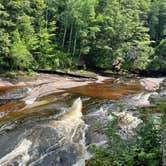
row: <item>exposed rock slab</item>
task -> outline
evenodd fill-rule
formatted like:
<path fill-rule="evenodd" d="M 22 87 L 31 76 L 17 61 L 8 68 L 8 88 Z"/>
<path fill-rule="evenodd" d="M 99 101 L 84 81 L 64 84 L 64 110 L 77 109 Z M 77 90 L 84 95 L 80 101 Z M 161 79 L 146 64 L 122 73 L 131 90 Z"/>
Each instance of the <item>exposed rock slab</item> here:
<path fill-rule="evenodd" d="M 154 91 L 158 89 L 159 89 L 160 84 L 162 83 L 165 78 L 144 78 L 140 80 L 141 85 L 145 87 L 146 90 L 150 91 Z"/>

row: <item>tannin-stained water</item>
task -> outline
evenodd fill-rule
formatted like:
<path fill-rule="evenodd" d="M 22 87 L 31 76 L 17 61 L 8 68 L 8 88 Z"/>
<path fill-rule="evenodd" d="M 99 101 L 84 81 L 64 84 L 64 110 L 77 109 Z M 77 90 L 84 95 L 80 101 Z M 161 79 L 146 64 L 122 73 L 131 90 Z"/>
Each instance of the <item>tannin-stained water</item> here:
<path fill-rule="evenodd" d="M 71 166 L 69 165 L 81 166 L 85 165 L 85 160 L 89 160 L 90 156 L 88 152 L 88 145 L 92 143 L 96 144 L 97 146 L 101 146 L 109 140 L 107 136 L 99 131 L 99 124 L 101 128 L 107 123 L 119 115 L 120 121 L 116 123 L 120 128 L 118 134 L 122 136 L 123 139 L 126 139 L 134 134 L 132 131 L 138 125 L 143 122 L 139 118 L 139 113 L 136 108 L 143 107 L 153 107 L 149 101 L 149 97 L 156 92 L 147 92 L 140 82 L 138 78 L 134 79 L 113 79 L 105 81 L 102 83 L 93 83 L 83 86 L 69 89 L 59 93 L 54 93 L 41 97 L 36 98 L 32 103 L 26 105 L 26 101 L 22 97 L 18 99 L 10 99 L 7 103 L 0 106 L 0 165 L 4 166 L 9 165 L 34 165 L 39 166 L 37 165 Z M 10 92 L 14 88 L 7 88 L 0 93 L 1 97 L 5 93 L 9 96 Z M 14 91 L 14 96 L 15 95 L 16 91 Z M 15 87 L 19 90 L 19 87 Z M 154 109 L 152 113 L 155 113 Z"/>
<path fill-rule="evenodd" d="M 115 99 L 119 99 L 119 98 L 129 94 L 132 93 L 140 92 L 144 90 L 144 87 L 139 84 L 138 80 L 134 80 L 123 82 L 112 80 L 107 80 L 102 83 L 97 83 L 89 84 L 85 86 L 78 87 L 70 89 L 69 91 L 75 93 L 76 93 L 93 97 L 104 99 L 111 99 L 111 100 Z"/>

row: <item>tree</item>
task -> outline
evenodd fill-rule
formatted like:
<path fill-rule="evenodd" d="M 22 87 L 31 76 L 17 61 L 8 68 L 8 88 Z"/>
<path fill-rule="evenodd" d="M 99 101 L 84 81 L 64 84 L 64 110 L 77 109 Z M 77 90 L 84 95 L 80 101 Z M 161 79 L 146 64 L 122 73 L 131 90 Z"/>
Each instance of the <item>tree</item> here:
<path fill-rule="evenodd" d="M 146 1 L 134 0 L 130 1 L 122 0 L 121 1 L 117 0 L 108 0 L 103 2 L 102 0 L 99 4 L 104 3 L 102 13 L 98 13 L 96 20 L 98 25 L 100 25 L 100 29 L 97 34 L 96 37 L 97 40 L 95 40 L 91 43 L 93 44 L 91 51 L 92 60 L 89 65 L 91 65 L 94 61 L 97 66 L 104 68 L 109 68 L 111 69 L 114 62 L 118 57 L 122 58 L 123 63 L 123 67 L 127 69 L 145 69 L 149 62 L 149 57 L 152 52 L 152 48 L 150 46 L 150 38 L 148 34 L 149 29 L 146 26 L 146 18 L 145 16 L 148 11 L 149 10 L 145 8 L 141 15 L 140 13 L 143 7 L 142 4 L 146 4 Z M 131 51 L 135 49 L 135 52 Z M 133 64 L 133 60 L 135 61 Z"/>
<path fill-rule="evenodd" d="M 150 70 L 154 70 L 165 71 L 166 69 L 166 38 L 164 39 L 162 39 L 160 43 L 158 45 L 155 50 L 155 54 L 154 54 L 152 63 L 151 63 L 149 68 Z"/>
<path fill-rule="evenodd" d="M 166 0 L 155 0 L 151 2 L 151 9 L 149 15 L 149 25 L 151 38 L 153 39 L 155 43 L 154 46 L 158 45 L 162 39 L 166 37 Z"/>
<path fill-rule="evenodd" d="M 11 21 L 9 19 L 9 15 L 2 4 L 0 2 L 0 18 L 1 16 L 0 25 L 0 44 L 1 42 L 0 47 L 0 68 L 2 69 L 7 67 L 8 65 L 9 67 L 8 62 L 8 58 L 10 50 L 11 42 L 10 37 L 10 33 L 9 35 L 8 31 L 13 25 Z"/>
<path fill-rule="evenodd" d="M 146 70 L 151 62 L 155 61 L 156 57 L 161 57 L 157 50 L 153 55 L 153 49 L 158 50 L 157 47 L 166 36 L 166 0 L 152 0 L 154 1 L 145 0 L 63 0 L 0 0 L 0 14 L 1 18 L 0 23 L 0 42 L 2 43 L 0 47 L 0 65 L 5 69 L 10 69 L 15 64 L 15 68 L 26 67 L 25 65 L 18 67 L 20 62 L 18 62 L 16 58 L 12 58 L 18 48 L 22 48 L 24 53 L 24 57 L 30 56 L 27 68 L 60 68 L 81 66 L 85 66 L 93 68 L 96 67 L 107 69 L 113 69 L 116 60 L 121 58 L 121 68 L 133 71 L 134 70 Z M 19 39 L 17 45 L 15 37 Z"/>
<path fill-rule="evenodd" d="M 36 39 L 34 34 L 34 30 L 31 24 L 31 18 L 26 14 L 29 14 L 31 10 L 30 8 L 30 4 L 28 0 L 22 1 L 18 0 L 16 1 L 10 0 L 6 0 L 8 1 L 2 1 L 4 6 L 5 11 L 6 9 L 6 14 L 4 15 L 3 13 L 3 16 L 8 18 L 8 22 L 5 24 L 9 26 L 3 28 L 7 31 L 6 38 L 10 39 L 10 47 L 8 47 L 7 53 L 5 61 L 8 63 L 7 67 L 9 68 L 7 69 L 22 68 L 22 70 L 25 66 L 25 68 L 29 67 L 29 60 L 27 60 L 32 58 L 30 53 L 33 48 L 35 44 Z"/>
<path fill-rule="evenodd" d="M 29 68 L 31 64 L 33 59 L 32 56 L 28 50 L 26 46 L 20 38 L 20 34 L 19 34 L 18 30 L 17 30 L 13 32 L 13 42 L 11 47 L 10 54 L 12 61 L 12 63 L 10 64 L 11 69 L 22 69 Z"/>

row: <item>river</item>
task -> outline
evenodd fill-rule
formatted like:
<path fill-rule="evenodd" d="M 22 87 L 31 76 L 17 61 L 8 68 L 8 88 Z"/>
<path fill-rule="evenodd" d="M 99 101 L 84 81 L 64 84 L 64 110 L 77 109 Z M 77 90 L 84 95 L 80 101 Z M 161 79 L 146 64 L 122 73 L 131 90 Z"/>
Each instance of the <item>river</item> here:
<path fill-rule="evenodd" d="M 110 138 L 106 134 L 102 132 L 102 128 L 111 121 L 118 117 L 118 120 L 114 126 L 116 129 L 118 125 L 118 128 L 116 132 L 121 138 L 125 140 L 134 136 L 134 129 L 145 121 L 141 118 L 142 112 L 155 121 L 158 121 L 165 116 L 165 107 L 160 107 L 166 104 L 166 83 L 165 78 L 138 78 L 140 77 L 128 78 L 122 77 L 120 78 L 108 78 L 101 81 L 89 82 L 76 87 L 69 87 L 64 89 L 63 86 L 57 90 L 54 86 L 55 82 L 44 83 L 44 89 L 49 89 L 49 93 L 42 93 L 40 85 L 9 86 L 11 85 L 0 87 L 0 166 L 57 166 L 84 166 L 87 161 L 91 159 L 93 155 L 89 148 L 89 145 L 93 144 L 97 146 L 102 146 L 108 142 Z"/>

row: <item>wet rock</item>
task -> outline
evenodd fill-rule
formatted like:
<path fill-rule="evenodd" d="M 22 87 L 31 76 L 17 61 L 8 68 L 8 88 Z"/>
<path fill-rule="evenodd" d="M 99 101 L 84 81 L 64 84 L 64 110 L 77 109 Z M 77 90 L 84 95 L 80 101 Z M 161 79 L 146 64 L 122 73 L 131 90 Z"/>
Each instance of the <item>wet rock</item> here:
<path fill-rule="evenodd" d="M 100 146 L 106 144 L 109 140 L 108 136 L 107 136 L 104 134 L 98 132 L 92 131 L 94 132 L 90 131 L 87 137 L 87 143 L 90 144 L 95 144 L 96 146 Z"/>
<path fill-rule="evenodd" d="M 150 102 L 153 104 L 158 104 L 165 103 L 166 101 L 166 78 L 160 85 L 160 87 L 158 91 L 158 93 L 152 94 L 149 98 Z"/>
<path fill-rule="evenodd" d="M 149 97 L 150 103 L 155 104 L 160 104 L 166 102 L 166 94 L 160 93 L 156 94 L 158 93 L 154 94 Z"/>
<path fill-rule="evenodd" d="M 150 100 L 150 96 L 155 95 L 158 93 L 156 92 L 143 92 L 139 93 L 130 95 L 123 99 L 122 100 L 123 104 L 128 105 L 128 109 L 133 108 L 142 107 L 146 107 L 151 105 Z"/>
<path fill-rule="evenodd" d="M 61 133 L 59 133 L 59 131 L 49 127 L 37 127 L 39 128 L 35 128 L 28 132 L 23 136 L 24 139 L 9 153 L 4 156 L 4 157 L 0 159 L 0 162 L 1 166 L 10 165 L 23 165 L 40 166 L 44 166 L 49 164 L 49 166 L 66 166 L 66 165 L 70 166 L 77 162 L 80 158 L 80 155 L 82 155 L 81 148 L 82 148 L 80 144 L 79 143 L 71 142 L 69 141 L 69 137 L 65 137 L 65 135 Z M 78 134 L 77 132 L 76 135 Z"/>
<path fill-rule="evenodd" d="M 160 85 L 159 91 L 160 90 L 161 91 L 166 90 L 166 79 L 164 79 Z"/>
<path fill-rule="evenodd" d="M 26 103 L 22 102 L 17 101 L 19 102 L 14 101 L 12 102 L 10 102 L 0 107 L 0 118 L 2 118 L 6 116 L 12 112 L 16 110 L 18 110 L 24 107 L 26 105 L 24 104 Z"/>
<path fill-rule="evenodd" d="M 101 107 L 98 111 L 87 114 L 85 118 L 86 124 L 88 124 L 87 137 L 86 135 L 87 143 L 90 144 L 96 144 L 94 145 L 99 146 L 105 144 L 109 139 L 107 135 L 103 133 L 102 132 L 102 127 L 103 129 L 108 122 L 113 120 L 113 116 L 112 118 L 110 114 L 109 116 L 107 110 L 105 110 Z"/>
<path fill-rule="evenodd" d="M 164 78 L 144 78 L 140 80 L 141 85 L 144 86 L 145 89 L 149 91 L 154 91 L 158 89 L 159 89 L 161 83 L 163 82 Z"/>
<path fill-rule="evenodd" d="M 30 90 L 29 88 L 21 88 L 17 89 L 14 89 L 6 91 L 7 92 L 0 93 L 0 101 L 7 100 L 16 100 L 21 99 L 27 96 Z"/>
<path fill-rule="evenodd" d="M 12 100 L 6 100 L 0 99 L 0 106 L 4 105 L 10 102 Z"/>
<path fill-rule="evenodd" d="M 0 153 L 1 156 L 0 163 L 1 166 L 12 165 L 22 165 L 39 166 L 43 166 L 47 165 L 52 166 L 71 166 L 81 161 L 82 165 L 85 165 L 85 161 L 84 157 L 85 157 L 86 148 L 84 143 L 85 137 L 85 122 L 81 119 L 82 115 L 81 111 L 82 105 L 81 100 L 77 99 L 74 103 L 70 110 L 65 114 L 58 120 L 52 120 L 43 124 L 37 125 L 30 128 L 26 130 L 22 130 L 23 134 L 13 134 L 16 133 L 20 130 L 10 132 L 10 136 L 8 141 L 10 140 L 11 145 L 13 140 L 13 144 L 8 150 L 8 144 L 4 144 L 6 141 L 5 136 L 0 140 L 1 144 L 0 145 L 0 150 L 2 147 L 8 151 Z"/>
<path fill-rule="evenodd" d="M 45 127 L 43 128 L 35 129 L 35 132 L 32 132 L 29 136 L 29 141 L 30 139 L 32 143 L 33 142 L 31 149 L 30 147 L 29 153 L 31 157 L 29 164 L 35 166 L 44 166 L 48 164 L 55 166 L 61 166 L 72 165 L 77 162 L 82 154 L 81 150 L 82 150 L 81 144 L 78 143 L 80 142 L 70 142 L 69 133 L 67 133 L 63 131 L 65 133 L 59 132 L 59 130 L 58 129 L 54 129 L 49 127 Z M 80 135 L 81 130 L 79 130 L 72 136 L 77 137 L 77 135 Z M 79 137 L 80 141 L 83 138 Z"/>

